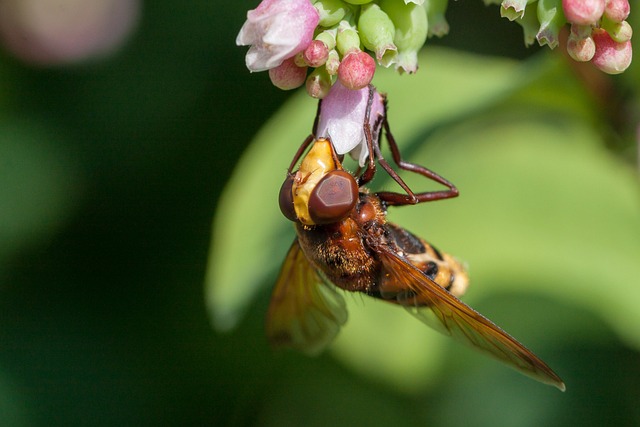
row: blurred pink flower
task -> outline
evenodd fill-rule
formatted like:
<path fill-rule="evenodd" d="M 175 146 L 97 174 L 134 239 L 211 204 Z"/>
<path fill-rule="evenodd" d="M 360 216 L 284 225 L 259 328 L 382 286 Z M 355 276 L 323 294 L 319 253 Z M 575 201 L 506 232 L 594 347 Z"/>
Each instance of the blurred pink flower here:
<path fill-rule="evenodd" d="M 630 41 L 622 42 L 617 42 L 611 38 L 609 34 L 604 29 L 594 29 L 592 35 L 596 48 L 592 63 L 601 70 L 609 74 L 619 74 L 626 70 L 630 65 L 632 58 L 632 47 Z"/>
<path fill-rule="evenodd" d="M 630 13 L 630 5 L 628 0 L 608 0 L 606 4 L 605 11 L 605 15 L 611 20 L 615 22 L 621 22 L 627 19 Z"/>
<path fill-rule="evenodd" d="M 338 81 L 331 87 L 330 93 L 322 100 L 320 115 L 316 137 L 330 138 L 336 152 L 340 155 L 349 153 L 354 159 L 359 161 L 360 166 L 364 166 L 369 153 L 365 138 L 364 127 L 365 117 L 368 108 L 369 94 L 369 87 L 353 90 L 347 88 Z M 373 88 L 373 94 L 374 98 L 371 107 L 369 121 L 374 141 L 378 139 L 384 114 L 384 98 Z"/>
<path fill-rule="evenodd" d="M 562 0 L 562 5 L 565 17 L 568 22 L 572 24 L 585 25 L 593 25 L 599 21 L 603 14 L 605 9 L 605 0 Z"/>
<path fill-rule="evenodd" d="M 141 7 L 140 0 L 0 0 L 0 37 L 7 49 L 20 58 L 29 62 L 48 65 L 75 62 L 110 53 L 119 47 L 138 22 Z"/>
<path fill-rule="evenodd" d="M 572 31 L 567 40 L 566 49 L 570 56 L 575 60 L 579 62 L 585 62 L 590 61 L 593 57 L 595 53 L 596 48 L 594 40 L 589 36 L 582 38 L 578 37 Z"/>
<path fill-rule="evenodd" d="M 251 46 L 246 56 L 246 65 L 251 72 L 264 71 L 278 66 L 285 60 L 306 49 L 313 39 L 313 34 L 319 20 L 319 14 L 309 0 L 263 0 L 256 9 L 247 12 L 247 18 L 236 39 L 236 44 L 240 46 Z"/>

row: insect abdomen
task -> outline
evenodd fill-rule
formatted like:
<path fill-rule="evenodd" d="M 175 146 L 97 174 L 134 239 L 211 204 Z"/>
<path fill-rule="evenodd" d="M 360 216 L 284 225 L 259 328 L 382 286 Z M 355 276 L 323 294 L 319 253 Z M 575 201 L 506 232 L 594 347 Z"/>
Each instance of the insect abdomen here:
<path fill-rule="evenodd" d="M 468 286 L 468 276 L 464 268 L 460 262 L 450 255 L 445 253 L 440 252 L 437 248 L 403 228 L 387 222 L 386 226 L 390 242 L 396 246 L 396 251 L 435 283 L 446 289 L 454 295 L 458 297 L 464 294 Z"/>

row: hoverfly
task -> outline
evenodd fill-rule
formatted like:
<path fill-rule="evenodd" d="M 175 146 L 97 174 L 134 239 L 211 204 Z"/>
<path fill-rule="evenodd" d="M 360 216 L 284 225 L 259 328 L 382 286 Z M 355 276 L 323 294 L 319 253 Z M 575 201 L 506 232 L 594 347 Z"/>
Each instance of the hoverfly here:
<path fill-rule="evenodd" d="M 457 260 L 401 227 L 386 221 L 387 206 L 412 204 L 458 196 L 455 186 L 435 173 L 421 166 L 403 161 L 386 119 L 386 99 L 385 112 L 375 123 L 376 129 L 371 129 L 368 114 L 363 125 L 369 156 L 367 168 L 354 176 L 345 170 L 329 138 L 308 137 L 293 158 L 279 196 L 280 209 L 295 225 L 297 236 L 287 254 L 274 289 L 268 313 L 266 329 L 269 340 L 275 347 L 290 347 L 315 355 L 333 340 L 347 316 L 344 300 L 335 288 L 355 292 L 403 306 L 428 325 L 498 359 L 526 375 L 564 391 L 565 384 L 542 360 L 488 319 L 458 299 L 468 287 L 468 275 Z M 445 185 L 448 190 L 414 193 L 382 157 L 380 147 L 381 128 L 385 131 L 394 162 L 401 169 L 414 172 Z M 373 179 L 376 160 L 407 193 L 371 192 L 363 186 Z M 301 157 L 298 171 L 292 172 Z M 370 98 L 374 89 L 369 87 Z M 316 117 L 314 135 L 318 122 Z"/>

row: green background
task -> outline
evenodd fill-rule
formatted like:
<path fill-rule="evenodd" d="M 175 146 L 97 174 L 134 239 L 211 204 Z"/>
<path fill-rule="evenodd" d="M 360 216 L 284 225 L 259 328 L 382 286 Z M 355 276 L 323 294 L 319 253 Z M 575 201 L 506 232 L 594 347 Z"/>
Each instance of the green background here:
<path fill-rule="evenodd" d="M 54 69 L 32 68 L 3 53 L 0 61 L 0 425 L 430 425 L 441 426 L 640 425 L 640 377 L 640 211 L 635 140 L 640 76 L 637 65 L 618 77 L 580 73 L 559 51 L 524 49 L 519 26 L 500 19 L 497 7 L 475 2 L 450 2 L 451 34 L 440 41 L 429 41 L 416 76 L 379 72 L 374 83 L 389 96 L 391 125 L 406 159 L 428 166 L 454 182 L 462 192 L 459 199 L 391 210 L 390 218 L 468 263 L 472 282 L 466 301 L 521 340 L 554 368 L 567 384 L 566 394 L 539 384 L 435 334 L 401 309 L 347 295 L 351 318 L 331 350 L 316 359 L 293 353 L 272 353 L 264 339 L 263 324 L 271 286 L 294 230 L 278 212 L 275 196 L 291 157 L 310 129 L 316 104 L 302 93 L 284 93 L 271 86 L 265 73 L 249 74 L 244 65 L 245 48 L 235 47 L 235 37 L 252 2 L 146 2 L 139 30 L 119 54 L 99 63 Z M 413 189 L 431 185 L 408 176 Z M 379 179 L 373 186 L 390 186 Z"/>

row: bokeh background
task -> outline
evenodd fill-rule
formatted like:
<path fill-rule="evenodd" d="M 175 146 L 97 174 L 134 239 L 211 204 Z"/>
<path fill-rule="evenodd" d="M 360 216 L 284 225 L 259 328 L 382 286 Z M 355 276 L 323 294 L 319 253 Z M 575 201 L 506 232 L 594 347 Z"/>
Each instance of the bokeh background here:
<path fill-rule="evenodd" d="M 563 395 L 436 335 L 406 313 L 350 296 L 351 320 L 332 349 L 318 358 L 270 351 L 263 334 L 264 316 L 279 263 L 294 233 L 277 211 L 276 192 L 292 155 L 310 128 L 315 104 L 307 96 L 275 90 L 264 73 L 250 74 L 244 66 L 245 48 L 235 47 L 235 37 L 254 1 L 137 2 L 133 0 L 51 1 L 47 8 L 35 1 L 3 0 L 0 4 L 0 342 L 0 424 L 10 426 L 67 425 L 432 425 L 439 426 L 640 425 L 640 244 L 636 133 L 640 76 L 637 65 L 614 79 L 570 63 L 559 50 L 524 49 L 520 27 L 500 18 L 497 6 L 485 7 L 480 1 L 451 2 L 448 15 L 452 33 L 442 40 L 430 40 L 416 77 L 381 73 L 375 83 L 390 96 L 392 126 L 406 157 L 433 168 L 456 183 L 463 193 L 458 200 L 391 212 L 392 219 L 468 262 L 473 280 L 468 302 L 530 346 L 564 378 L 568 389 Z"/>

